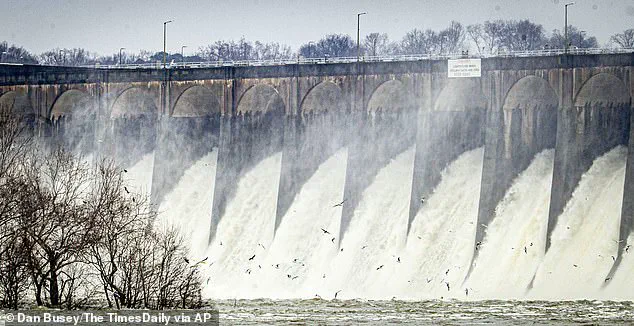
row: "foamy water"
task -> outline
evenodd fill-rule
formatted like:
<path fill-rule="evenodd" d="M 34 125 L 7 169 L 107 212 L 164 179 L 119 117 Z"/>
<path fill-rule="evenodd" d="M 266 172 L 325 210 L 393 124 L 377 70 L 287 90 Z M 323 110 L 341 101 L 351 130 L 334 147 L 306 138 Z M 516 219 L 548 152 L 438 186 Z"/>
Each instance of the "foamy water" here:
<path fill-rule="evenodd" d="M 390 285 L 399 289 L 399 298 L 412 299 L 450 297 L 464 297 L 463 290 L 460 286 L 467 272 L 473 250 L 483 159 L 483 148 L 479 148 L 464 153 L 442 171 L 441 181 L 415 217 L 404 251 L 401 256 L 402 261 Z"/>
<path fill-rule="evenodd" d="M 214 192 L 218 150 L 214 149 L 213 151 L 204 156 L 187 169 L 172 191 L 165 196 L 159 207 L 158 224 L 167 224 L 177 226 L 186 240 L 190 250 L 190 260 L 195 261 L 203 260 L 207 248 L 210 228 L 212 204 Z"/>
<path fill-rule="evenodd" d="M 479 247 L 479 253 L 472 272 L 464 287 L 471 289 L 471 298 L 520 298 L 524 296 L 534 274 L 543 258 L 545 246 L 554 159 L 554 150 L 547 150 L 536 155 L 529 167 L 518 176 L 497 207 L 492 221 L 487 227 L 484 240 Z"/>
<path fill-rule="evenodd" d="M 533 288 L 528 296 L 532 297 L 551 299 L 577 299 L 600 297 L 600 289 L 614 261 L 613 257 L 617 252 L 626 160 L 627 148 L 617 147 L 595 160 L 590 168 L 582 177 L 564 211 L 559 217 L 551 238 L 551 247 L 547 253 L 536 275 Z"/>
<path fill-rule="evenodd" d="M 258 290 L 242 286 L 248 276 L 261 266 L 265 250 L 272 241 L 273 235 L 282 156 L 281 151 L 261 161 L 239 180 L 237 190 L 234 197 L 229 200 L 224 214 L 219 223 L 214 241 L 206 252 L 211 265 L 208 272 L 209 284 L 205 279 L 206 287 L 203 295 L 209 297 L 217 297 L 228 298 L 235 297 L 250 298 Z"/>
<path fill-rule="evenodd" d="M 628 250 L 623 252 L 623 258 L 619 267 L 605 290 L 601 295 L 605 298 L 615 300 L 634 300 L 634 255 L 634 250 L 631 245 Z M 634 233 L 628 237 L 627 244 L 634 244 Z"/>
<path fill-rule="evenodd" d="M 145 155 L 134 165 L 126 169 L 125 178 L 130 185 L 133 191 L 137 193 L 141 193 L 149 195 L 151 191 L 153 170 L 154 164 L 154 151 Z"/>
<path fill-rule="evenodd" d="M 399 253 L 405 242 L 411 192 L 415 149 L 413 147 L 395 157 L 387 166 L 380 170 L 373 181 L 364 192 L 358 206 L 355 210 L 348 229 L 345 233 L 336 256 L 329 263 L 329 269 L 323 274 L 323 286 L 314 291 L 325 298 L 332 298 L 336 292 L 341 290 L 337 298 L 384 298 L 389 291 L 384 284 L 400 266 Z M 330 236 L 323 235 L 324 241 L 331 241 Z"/>
<path fill-rule="evenodd" d="M 342 201 L 347 161 L 347 149 L 341 149 L 319 166 L 316 171 L 301 188 L 287 212 L 283 217 L 273 242 L 269 247 L 255 246 L 253 250 L 262 253 L 262 257 L 258 254 L 254 260 L 259 267 L 254 264 L 250 274 L 243 274 L 245 280 L 235 285 L 241 287 L 253 297 L 291 298 L 296 297 L 313 297 L 323 285 L 322 275 L 327 272 L 328 264 L 337 251 L 337 245 L 331 241 L 331 236 L 322 232 L 322 228 L 333 234 L 338 234 L 341 217 L 341 207 L 332 207 Z"/>

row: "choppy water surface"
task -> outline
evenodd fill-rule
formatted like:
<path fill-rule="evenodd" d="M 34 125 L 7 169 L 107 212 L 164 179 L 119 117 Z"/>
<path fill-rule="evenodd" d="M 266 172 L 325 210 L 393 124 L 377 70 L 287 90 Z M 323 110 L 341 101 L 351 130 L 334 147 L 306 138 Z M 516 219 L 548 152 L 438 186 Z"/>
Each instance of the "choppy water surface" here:
<path fill-rule="evenodd" d="M 438 300 L 420 301 L 324 300 L 319 299 L 309 300 L 276 300 L 260 299 L 258 300 L 224 300 L 214 302 L 220 312 L 221 324 L 251 325 L 260 324 L 308 324 L 347 325 L 368 324 L 465 325 L 480 324 L 513 325 L 540 324 L 569 325 L 574 324 L 629 325 L 634 323 L 634 302 L 592 301 L 442 301 Z"/>

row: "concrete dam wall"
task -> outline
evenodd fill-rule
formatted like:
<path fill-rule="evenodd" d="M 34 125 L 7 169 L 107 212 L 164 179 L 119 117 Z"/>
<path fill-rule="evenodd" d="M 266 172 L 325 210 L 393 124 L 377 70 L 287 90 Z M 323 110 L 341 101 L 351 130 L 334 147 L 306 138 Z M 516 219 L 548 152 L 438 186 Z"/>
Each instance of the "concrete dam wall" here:
<path fill-rule="evenodd" d="M 481 78 L 448 78 L 446 61 L 330 64 L 155 70 L 118 70 L 25 66 L 0 66 L 0 108 L 23 116 L 37 134 L 51 144 L 63 144 L 76 152 L 95 157 L 113 157 L 121 166 L 130 168 L 152 153 L 151 199 L 159 205 L 177 185 L 187 170 L 214 150 L 217 154 L 209 219 L 208 243 L 217 241 L 218 226 L 223 220 L 235 218 L 226 214 L 228 205 L 237 199 L 240 181 L 266 159 L 281 154 L 275 183 L 266 186 L 275 199 L 269 232 L 273 239 L 305 185 L 332 156 L 344 149 L 347 153 L 342 201 L 324 203 L 323 211 L 340 207 L 338 230 L 328 230 L 338 247 L 350 231 L 352 218 L 362 213 L 365 193 L 382 171 L 409 150 L 414 151 L 411 174 L 402 177 L 412 182 L 403 227 L 406 238 L 418 213 L 425 210 L 448 169 L 462 155 L 482 147 L 483 155 L 477 209 L 470 223 L 474 224 L 472 264 L 478 260 L 479 246 L 486 240 L 487 232 L 499 206 L 515 182 L 541 152 L 554 150 L 554 159 L 548 211 L 545 252 L 549 251 L 553 231 L 583 176 L 599 157 L 622 145 L 628 149 L 621 211 L 618 252 L 610 276 L 617 270 L 634 227 L 634 150 L 632 105 L 634 54 L 482 59 Z"/>

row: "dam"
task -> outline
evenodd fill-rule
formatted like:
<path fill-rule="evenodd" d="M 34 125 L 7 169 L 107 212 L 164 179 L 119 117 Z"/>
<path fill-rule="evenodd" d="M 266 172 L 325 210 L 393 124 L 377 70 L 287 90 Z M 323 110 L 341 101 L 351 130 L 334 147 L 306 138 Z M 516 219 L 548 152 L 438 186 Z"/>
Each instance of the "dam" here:
<path fill-rule="evenodd" d="M 62 144 L 91 159 L 110 157 L 127 169 L 139 190 L 149 192 L 163 219 L 184 227 L 194 254 L 210 260 L 207 297 L 302 298 L 339 294 L 342 298 L 426 298 L 451 297 L 560 298 L 548 288 L 561 283 L 589 284 L 583 290 L 571 284 L 564 298 L 628 297 L 633 285 L 627 275 L 634 267 L 629 248 L 634 242 L 634 141 L 632 123 L 634 53 L 481 58 L 481 77 L 449 78 L 447 60 L 290 64 L 274 66 L 233 66 L 202 68 L 128 69 L 0 65 L 0 108 L 23 116 L 46 143 Z"/>

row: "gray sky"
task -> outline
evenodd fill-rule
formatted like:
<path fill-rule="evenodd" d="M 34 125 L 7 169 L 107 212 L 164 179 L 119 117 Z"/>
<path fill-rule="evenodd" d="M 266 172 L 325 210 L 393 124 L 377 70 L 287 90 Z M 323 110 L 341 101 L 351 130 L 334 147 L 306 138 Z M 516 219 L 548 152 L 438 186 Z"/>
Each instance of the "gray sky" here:
<path fill-rule="evenodd" d="M 431 28 L 436 30 L 446 27 L 452 19 L 467 24 L 494 19 L 516 19 L 527 18 L 543 25 L 547 31 L 563 28 L 564 4 L 567 0 L 348 0 L 317 0 L 313 1 L 295 0 L 184 0 L 178 1 L 150 0 L 0 0 L 0 39 L 22 46 L 35 53 L 57 47 L 80 47 L 103 54 L 116 53 L 121 46 L 135 52 L 141 49 L 156 51 L 162 50 L 162 22 L 171 19 L 175 21 L 168 25 L 168 52 L 180 52 L 180 45 L 188 45 L 184 52 L 194 52 L 198 47 L 219 39 L 237 39 L 243 36 L 249 40 L 278 41 L 291 45 L 295 49 L 304 42 L 318 39 L 329 33 L 346 33 L 356 38 L 356 12 L 368 11 L 368 15 L 361 16 L 361 35 L 375 31 L 388 33 L 391 39 L 399 39 L 411 28 Z M 576 4 L 569 8 L 569 23 L 596 36 L 602 45 L 613 34 L 634 27 L 634 0 L 576 0 Z"/>

